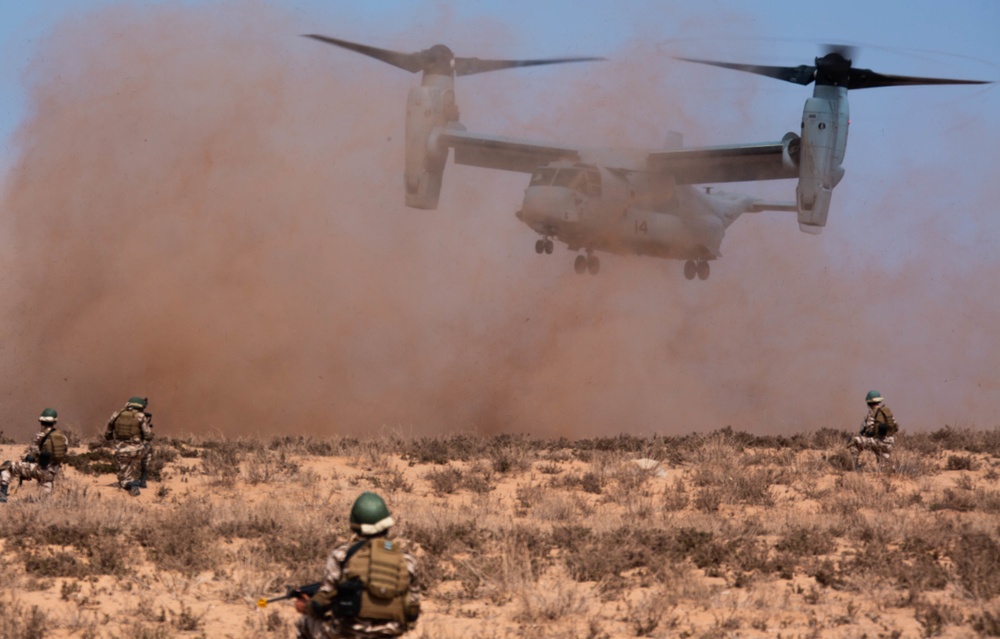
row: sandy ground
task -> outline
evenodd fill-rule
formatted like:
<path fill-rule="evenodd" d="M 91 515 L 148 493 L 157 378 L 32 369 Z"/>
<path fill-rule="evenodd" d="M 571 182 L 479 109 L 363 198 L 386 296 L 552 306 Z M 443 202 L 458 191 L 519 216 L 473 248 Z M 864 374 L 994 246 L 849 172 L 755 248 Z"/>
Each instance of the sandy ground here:
<path fill-rule="evenodd" d="M 422 545 L 413 547 L 427 570 L 423 614 L 411 637 L 863 637 L 986 636 L 997 628 L 991 615 L 1000 613 L 996 591 L 970 586 L 957 550 L 962 534 L 1000 535 L 996 475 L 1000 460 L 985 454 L 962 456 L 971 468 L 948 470 L 953 451 L 920 458 L 900 451 L 896 472 L 846 471 L 829 462 L 833 450 L 758 450 L 738 447 L 720 438 L 671 460 L 633 452 L 511 447 L 502 454 L 435 464 L 393 450 L 392 444 L 360 444 L 350 454 L 322 456 L 262 448 L 243 452 L 228 477 L 204 457 L 206 449 L 193 445 L 163 467 L 162 477 L 135 499 L 115 486 L 112 474 L 86 474 L 65 466 L 52 498 L 44 498 L 34 483 L 23 485 L 3 508 L 2 636 L 76 637 L 291 637 L 296 614 L 287 600 L 258 609 L 257 598 L 281 594 L 287 584 L 318 580 L 332 541 L 347 536 L 346 515 L 352 500 L 364 489 L 385 495 L 399 523 L 395 532 L 412 544 L 442 545 L 438 557 Z M 681 555 L 673 541 L 687 535 L 713 538 L 715 556 Z M 654 559 L 609 566 L 602 574 L 600 561 L 624 551 Z M 885 547 L 885 561 L 913 564 L 912 573 L 862 559 Z M 19 457 L 24 446 L 0 446 L 4 460 Z M 270 547 L 281 544 L 292 565 L 275 560 Z M 746 490 L 747 481 L 767 481 L 763 489 Z M 194 561 L 188 551 L 203 547 Z"/>

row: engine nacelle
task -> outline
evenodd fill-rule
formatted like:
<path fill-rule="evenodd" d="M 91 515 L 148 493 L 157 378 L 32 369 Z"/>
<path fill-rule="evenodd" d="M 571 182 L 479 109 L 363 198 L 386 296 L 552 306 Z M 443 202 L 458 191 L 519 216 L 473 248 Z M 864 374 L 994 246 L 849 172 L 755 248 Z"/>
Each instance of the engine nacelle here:
<path fill-rule="evenodd" d="M 438 148 L 435 131 L 458 119 L 458 111 L 455 101 L 452 77 L 439 75 L 425 75 L 422 86 L 412 88 L 408 95 L 405 135 L 405 202 L 407 206 L 422 209 L 437 209 L 444 169 L 448 154 L 448 148 Z"/>
<path fill-rule="evenodd" d="M 845 174 L 842 164 L 845 155 L 849 120 L 846 88 L 826 85 L 816 87 L 814 96 L 806 101 L 803 112 L 798 184 L 796 194 L 800 231 L 817 234 L 826 224 L 833 190 Z"/>

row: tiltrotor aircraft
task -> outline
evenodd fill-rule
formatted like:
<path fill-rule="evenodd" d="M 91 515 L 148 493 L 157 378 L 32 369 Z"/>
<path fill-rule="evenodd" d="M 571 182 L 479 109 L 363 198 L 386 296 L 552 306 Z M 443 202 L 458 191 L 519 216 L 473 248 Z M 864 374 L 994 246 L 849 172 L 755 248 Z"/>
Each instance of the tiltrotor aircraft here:
<path fill-rule="evenodd" d="M 420 209 L 436 209 L 449 150 L 453 149 L 455 163 L 527 173 L 531 176 L 517 217 L 541 236 L 534 245 L 537 253 L 551 254 L 557 239 L 577 254 L 574 266 L 577 273 L 600 271 L 598 252 L 641 255 L 683 260 L 686 279 L 708 279 L 710 261 L 718 258 L 726 229 L 743 213 L 771 210 L 797 212 L 799 227 L 804 232 L 818 234 L 826 224 L 833 189 L 842 179 L 849 120 L 847 94 L 850 89 L 929 84 L 984 84 L 979 81 L 893 76 L 853 67 L 848 48 L 833 47 L 813 64 L 788 67 L 745 65 L 686 58 L 682 60 L 759 74 L 803 85 L 815 82 L 813 97 L 806 100 L 799 134 L 787 132 L 780 141 L 682 149 L 677 137 L 669 148 L 651 150 L 591 149 L 536 142 L 470 132 L 460 123 L 454 90 L 454 77 L 517 67 L 599 60 L 603 58 L 571 58 L 528 60 L 485 60 L 455 56 L 449 48 L 439 44 L 418 53 L 405 54 L 314 34 L 307 37 L 360 53 L 410 72 L 423 72 L 421 85 L 410 90 L 405 114 L 405 205 Z M 771 202 L 748 195 L 718 192 L 692 185 L 798 178 L 795 202 Z"/>

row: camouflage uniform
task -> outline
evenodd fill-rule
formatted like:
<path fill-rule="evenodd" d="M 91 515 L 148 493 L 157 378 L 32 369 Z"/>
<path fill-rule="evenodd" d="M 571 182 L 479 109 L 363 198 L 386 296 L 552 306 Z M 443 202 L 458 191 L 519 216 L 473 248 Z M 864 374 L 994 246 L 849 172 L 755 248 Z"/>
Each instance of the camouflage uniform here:
<path fill-rule="evenodd" d="M 128 490 L 134 495 L 138 494 L 139 480 L 141 473 L 143 457 L 153 437 L 149 416 L 137 405 L 129 403 L 124 409 L 114 412 L 108 422 L 104 439 L 115 442 L 114 455 L 118 483 L 121 488 Z M 137 428 L 131 433 L 117 432 L 116 425 L 120 418 L 134 419 L 137 423 Z"/>
<path fill-rule="evenodd" d="M 413 627 L 402 622 L 391 620 L 372 620 L 357 618 L 318 617 L 311 613 L 302 615 L 297 622 L 297 639 L 332 639 L 336 638 L 355 639 L 369 639 L 400 636 Z M 326 563 L 323 583 L 312 601 L 327 603 L 337 592 L 337 587 L 343 576 L 348 551 L 357 544 L 366 540 L 376 543 L 386 538 L 382 536 L 365 536 L 357 535 L 350 541 L 335 548 L 330 554 Z M 419 607 L 420 595 L 416 561 L 410 553 L 403 553 L 409 575 L 409 605 Z M 397 539 L 392 542 L 396 544 L 402 543 Z"/>
<path fill-rule="evenodd" d="M 859 461 L 861 452 L 868 450 L 874 453 L 879 464 L 889 461 L 894 444 L 894 436 L 889 434 L 895 430 L 896 424 L 891 411 L 881 402 L 870 405 L 859 435 L 854 437 L 848 446 L 854 456 L 855 466 Z"/>
<path fill-rule="evenodd" d="M 59 465 L 50 465 L 44 469 L 35 461 L 6 461 L 0 467 L 0 484 L 3 488 L 5 494 L 10 482 L 14 477 L 22 481 L 36 479 L 46 494 L 51 494 L 53 487 L 53 483 L 59 469 Z"/>
<path fill-rule="evenodd" d="M 41 453 L 41 447 L 56 429 L 54 423 L 41 422 L 41 429 L 34 437 L 32 443 L 27 449 L 23 461 L 5 461 L 0 467 L 0 491 L 5 497 L 10 483 L 13 478 L 19 479 L 19 483 L 25 480 L 37 480 L 45 494 L 51 494 L 53 487 L 54 481 L 61 468 L 61 464 L 44 459 Z M 44 460 L 46 465 L 41 465 Z"/>

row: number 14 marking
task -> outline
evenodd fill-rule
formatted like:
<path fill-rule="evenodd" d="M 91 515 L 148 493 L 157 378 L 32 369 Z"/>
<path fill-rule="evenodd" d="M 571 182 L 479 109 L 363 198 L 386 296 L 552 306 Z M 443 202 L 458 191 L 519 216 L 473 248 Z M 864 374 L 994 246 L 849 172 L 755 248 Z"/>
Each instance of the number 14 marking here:
<path fill-rule="evenodd" d="M 635 220 L 635 234 L 647 234 L 648 230 L 646 221 Z"/>

